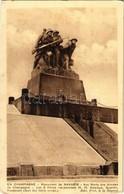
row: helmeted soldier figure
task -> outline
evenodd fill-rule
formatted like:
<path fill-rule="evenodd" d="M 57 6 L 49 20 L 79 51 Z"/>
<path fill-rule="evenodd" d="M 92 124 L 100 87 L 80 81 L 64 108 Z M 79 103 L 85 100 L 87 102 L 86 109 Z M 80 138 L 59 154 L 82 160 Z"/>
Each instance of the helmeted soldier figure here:
<path fill-rule="evenodd" d="M 45 45 L 47 46 L 45 47 L 44 47 L 37 51 L 37 53 L 35 57 L 34 65 L 34 69 L 36 67 L 41 57 L 42 56 L 44 55 L 45 62 L 46 62 L 48 66 L 50 66 L 52 53 L 50 50 L 50 47 L 46 45 L 48 44 L 52 42 L 53 41 L 53 37 L 52 36 L 53 30 L 49 29 L 42 35 L 42 37 L 39 42 L 40 45 L 39 46 Z"/>
<path fill-rule="evenodd" d="M 69 40 L 63 48 L 68 54 L 69 58 L 71 58 L 73 52 L 76 47 L 76 42 L 79 41 L 75 38 L 74 38 L 70 40 Z"/>
<path fill-rule="evenodd" d="M 53 66 L 56 67 L 54 66 L 59 67 L 59 63 L 60 53 L 60 46 L 59 46 L 61 42 L 62 44 L 63 40 L 61 36 L 59 35 L 59 31 L 55 30 L 53 33 L 53 42 L 54 42 L 56 43 L 53 43 L 52 48 L 53 46 Z"/>
<path fill-rule="evenodd" d="M 53 30 L 52 29 L 48 29 L 42 38 L 42 44 L 47 44 L 52 42 L 53 40 L 52 33 L 53 35 Z"/>
<path fill-rule="evenodd" d="M 48 45 L 46 48 L 45 46 L 45 50 L 44 50 L 46 54 L 45 53 L 45 58 L 44 59 L 48 66 L 49 67 L 51 67 L 52 57 L 52 53 L 51 46 L 49 44 L 53 42 L 53 38 L 52 33 L 53 35 L 53 30 L 51 29 L 49 29 L 45 32 L 47 33 L 43 36 L 42 41 L 42 43 L 46 45 L 47 43 Z"/>
<path fill-rule="evenodd" d="M 76 42 L 79 41 L 75 38 L 74 38 L 70 40 L 69 40 L 62 49 L 62 54 L 65 58 L 65 55 L 67 57 L 68 56 L 69 57 L 69 61 L 68 68 L 73 65 L 73 59 L 71 57 L 73 52 L 76 47 Z"/>
<path fill-rule="evenodd" d="M 54 32 L 53 30 L 53 42 L 56 41 L 58 41 L 53 45 L 58 46 L 61 42 L 62 44 L 63 40 L 61 36 L 59 35 L 59 31 L 55 30 Z"/>
<path fill-rule="evenodd" d="M 35 48 L 41 47 L 39 46 L 43 45 L 42 40 L 42 39 L 44 36 L 47 30 L 47 29 L 44 28 L 42 34 L 39 36 L 35 46 Z"/>

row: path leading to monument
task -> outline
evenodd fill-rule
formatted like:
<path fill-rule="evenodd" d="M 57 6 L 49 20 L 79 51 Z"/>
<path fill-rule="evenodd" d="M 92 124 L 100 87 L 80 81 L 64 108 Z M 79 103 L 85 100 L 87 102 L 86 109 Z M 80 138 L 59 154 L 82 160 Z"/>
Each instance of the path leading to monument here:
<path fill-rule="evenodd" d="M 61 118 L 46 117 L 40 116 L 36 116 L 20 114 L 17 110 L 13 105 L 9 105 L 8 123 L 7 136 L 7 140 L 8 158 L 7 156 L 8 166 L 14 165 L 21 163 L 32 163 L 35 165 L 61 165 L 65 164 L 88 165 L 100 165 L 105 164 L 105 160 L 83 139 Z"/>

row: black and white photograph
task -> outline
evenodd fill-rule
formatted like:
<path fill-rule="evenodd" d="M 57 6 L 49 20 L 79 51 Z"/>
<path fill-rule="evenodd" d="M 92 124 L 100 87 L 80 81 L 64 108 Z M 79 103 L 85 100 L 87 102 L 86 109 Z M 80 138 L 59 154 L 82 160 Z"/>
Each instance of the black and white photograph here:
<path fill-rule="evenodd" d="M 5 11 L 5 19 L 3 28 L 5 31 L 5 35 L 6 79 L 6 168 L 7 193 L 21 193 L 25 192 L 30 193 L 88 193 L 119 192 L 121 188 L 119 181 L 121 178 L 121 166 L 122 132 L 121 117 L 122 103 L 121 99 L 122 93 L 122 77 L 123 65 L 119 59 L 122 53 L 121 46 L 121 29 L 118 22 L 121 18 L 123 4 L 120 2 L 112 2 L 103 1 L 99 3 L 91 1 L 91 3 L 84 1 L 80 2 L 76 1 L 71 2 L 67 1 L 35 2 L 31 1 L 23 2 L 14 2 L 8 2 Z M 34 184 L 34 187 L 22 186 L 27 183 Z"/>

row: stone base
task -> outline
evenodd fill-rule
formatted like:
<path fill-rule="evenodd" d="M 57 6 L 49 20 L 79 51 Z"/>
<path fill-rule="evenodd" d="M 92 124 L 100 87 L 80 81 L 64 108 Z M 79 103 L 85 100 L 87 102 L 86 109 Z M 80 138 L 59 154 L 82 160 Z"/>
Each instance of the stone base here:
<path fill-rule="evenodd" d="M 8 176 L 14 177 L 12 176 L 21 177 L 27 176 L 26 177 L 30 176 L 34 176 L 38 177 L 43 176 L 61 176 L 70 176 L 87 175 L 100 175 L 100 166 L 89 166 L 73 165 L 67 164 L 59 166 L 58 165 L 48 166 L 34 166 L 33 164 L 31 165 L 25 164 L 21 165 L 14 167 L 8 167 L 7 170 L 7 176 L 10 177 Z M 13 168 L 15 172 L 13 175 Z"/>
<path fill-rule="evenodd" d="M 48 176 L 52 178 L 53 177 L 58 177 L 63 178 L 67 176 L 75 176 L 75 178 L 82 175 L 118 175 L 118 169 L 115 170 L 116 167 L 113 167 L 112 164 L 109 166 L 91 166 L 75 165 L 65 164 L 60 166 L 56 165 L 57 166 L 37 166 L 36 164 L 36 166 L 28 164 L 24 164 L 19 166 L 13 167 L 8 167 L 7 170 L 7 176 L 13 178 L 15 175 L 16 179 L 23 177 L 27 177 L 27 178 L 32 176 L 33 178 L 37 177 L 42 177 L 44 178 Z M 15 173 L 12 172 L 14 171 Z"/>
<path fill-rule="evenodd" d="M 41 74 L 38 74 L 30 80 L 29 80 L 27 88 L 28 88 L 29 92 L 29 94 L 37 95 L 50 96 L 54 96 L 52 97 L 63 95 L 67 98 L 72 98 L 79 99 L 81 95 L 84 98 L 81 100 L 86 100 L 85 92 L 84 89 L 83 82 L 77 79 L 74 79 L 63 76 L 59 76 L 54 74 L 43 73 L 39 73 Z"/>
<path fill-rule="evenodd" d="M 62 76 L 68 78 L 75 79 L 79 80 L 79 75 L 72 70 L 70 69 L 67 70 L 61 67 L 57 68 L 57 67 L 52 68 L 54 67 L 49 67 L 44 64 L 44 65 L 41 66 L 39 65 L 34 69 L 33 70 L 31 73 L 31 78 L 32 78 L 39 74 L 40 73 L 42 73 L 49 74 Z"/>

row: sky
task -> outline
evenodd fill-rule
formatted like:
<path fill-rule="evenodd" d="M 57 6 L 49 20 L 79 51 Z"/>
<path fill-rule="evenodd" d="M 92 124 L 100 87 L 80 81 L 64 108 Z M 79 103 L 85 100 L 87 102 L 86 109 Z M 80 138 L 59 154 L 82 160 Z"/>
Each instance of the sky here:
<path fill-rule="evenodd" d="M 40 9 L 42 8 L 28 9 L 12 9 L 7 11 L 7 80 L 8 96 L 20 97 L 21 93 L 21 89 L 27 87 L 27 82 L 31 77 L 31 73 L 33 66 L 34 57 L 31 53 L 38 37 L 42 32 L 43 28 L 50 28 L 59 30 L 60 33 L 63 38 L 68 37 L 65 41 L 74 37 L 78 39 L 77 46 L 72 57 L 74 60 L 74 65 L 72 68 L 75 72 L 79 74 L 80 78 L 84 84 L 87 100 L 90 100 L 96 98 L 98 102 L 99 102 L 108 106 L 117 106 L 117 65 L 117 51 L 118 47 L 117 30 L 117 13 L 115 8 L 105 8 L 101 7 L 97 8 L 93 7 L 84 7 L 80 8 L 48 8 Z"/>

